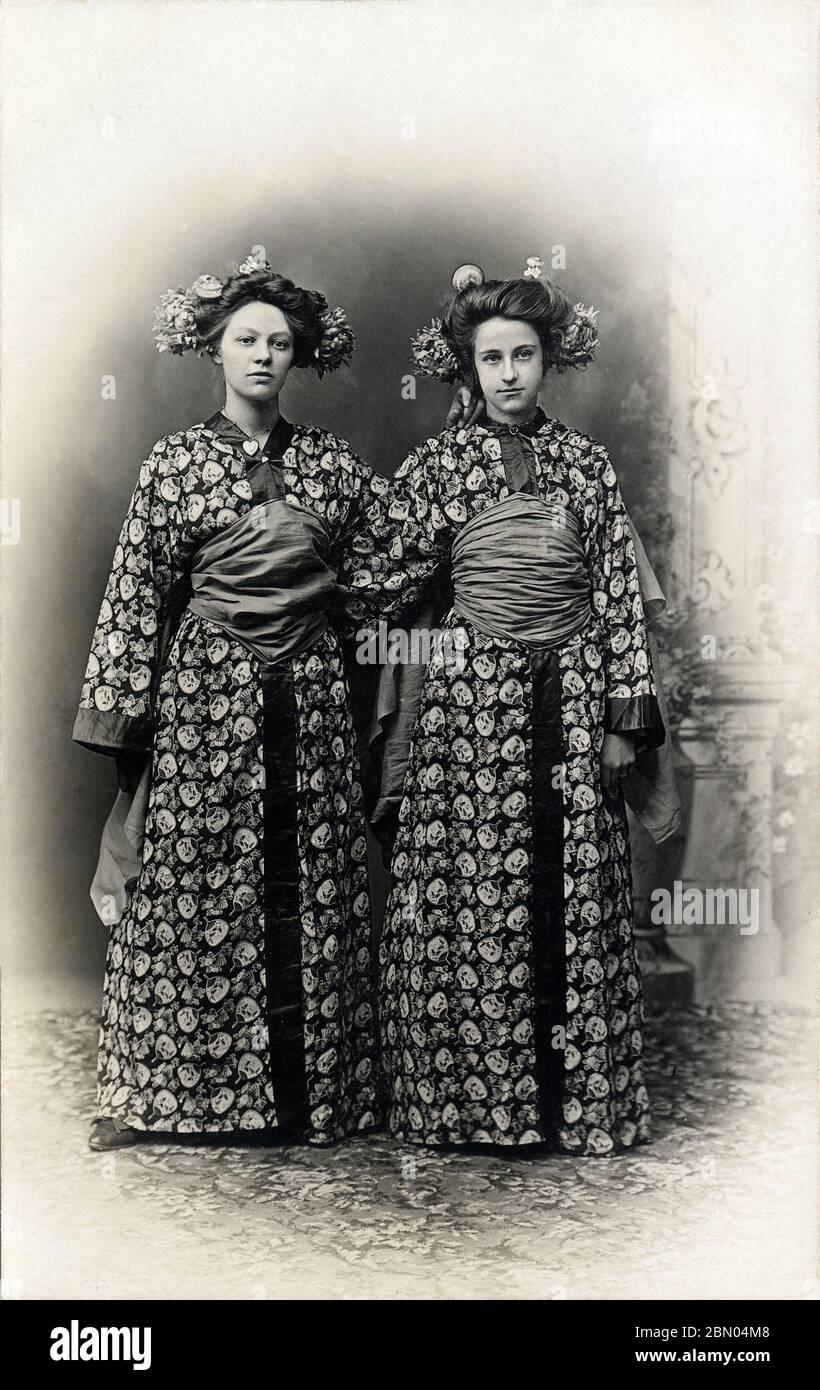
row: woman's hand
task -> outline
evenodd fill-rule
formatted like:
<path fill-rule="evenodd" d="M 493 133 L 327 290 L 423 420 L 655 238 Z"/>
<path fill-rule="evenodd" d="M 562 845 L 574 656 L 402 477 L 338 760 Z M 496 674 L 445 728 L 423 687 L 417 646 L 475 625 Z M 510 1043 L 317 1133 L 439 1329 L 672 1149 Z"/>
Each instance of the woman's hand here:
<path fill-rule="evenodd" d="M 474 424 L 484 411 L 484 401 L 481 395 L 474 397 L 468 387 L 463 386 L 458 389 L 447 414 L 446 423 L 447 428 L 461 428 Z"/>
<path fill-rule="evenodd" d="M 608 733 L 604 737 L 601 758 L 601 779 L 604 790 L 611 795 L 617 795 L 622 789 L 627 776 L 635 762 L 635 749 L 632 737 Z"/>

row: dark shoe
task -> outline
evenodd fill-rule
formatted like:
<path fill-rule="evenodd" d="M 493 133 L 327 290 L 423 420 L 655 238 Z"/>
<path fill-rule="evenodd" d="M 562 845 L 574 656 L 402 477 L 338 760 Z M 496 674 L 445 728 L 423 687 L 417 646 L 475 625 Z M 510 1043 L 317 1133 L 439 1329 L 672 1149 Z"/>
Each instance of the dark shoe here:
<path fill-rule="evenodd" d="M 132 1145 L 139 1142 L 142 1137 L 141 1132 L 124 1125 L 116 1119 L 106 1118 L 100 1118 L 93 1122 L 88 1146 L 95 1151 L 106 1151 Z"/>

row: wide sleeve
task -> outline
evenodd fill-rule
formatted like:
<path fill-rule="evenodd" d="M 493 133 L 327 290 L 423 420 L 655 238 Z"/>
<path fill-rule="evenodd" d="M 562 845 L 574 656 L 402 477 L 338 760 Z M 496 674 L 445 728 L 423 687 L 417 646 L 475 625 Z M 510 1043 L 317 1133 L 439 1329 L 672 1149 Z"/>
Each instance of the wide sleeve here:
<path fill-rule="evenodd" d="M 440 507 L 435 475 L 435 460 L 421 450 L 415 450 L 400 464 L 391 480 L 366 468 L 357 506 L 346 529 L 339 560 L 338 581 L 349 621 L 367 628 L 382 618 L 398 619 L 413 612 L 426 598 L 430 584 L 447 569 L 452 538 L 452 525 Z"/>
<path fill-rule="evenodd" d="M 152 702 L 159 671 L 159 658 L 172 600 L 180 578 L 179 483 L 168 472 L 160 443 L 142 466 L 122 527 L 99 612 L 72 737 L 83 746 L 116 757 L 123 785 L 123 771 L 136 765 L 152 745 Z"/>
<path fill-rule="evenodd" d="M 616 474 L 606 450 L 597 445 L 594 455 L 594 473 L 591 511 L 592 517 L 587 553 L 591 580 L 593 610 L 603 620 L 605 647 L 606 684 L 604 726 L 606 732 L 635 736 L 636 751 L 642 752 L 663 745 L 666 733 L 659 705 L 633 539 Z"/>

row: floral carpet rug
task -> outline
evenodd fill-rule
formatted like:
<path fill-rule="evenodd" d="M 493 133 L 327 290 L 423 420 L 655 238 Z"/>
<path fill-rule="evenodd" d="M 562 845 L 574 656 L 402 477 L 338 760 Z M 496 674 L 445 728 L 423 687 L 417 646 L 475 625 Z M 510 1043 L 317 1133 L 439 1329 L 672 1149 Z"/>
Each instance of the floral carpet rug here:
<path fill-rule="evenodd" d="M 9 1298 L 448 1299 L 817 1298 L 815 1232 L 815 1022 L 806 1012 L 741 1004 L 653 1012 L 647 1021 L 647 1067 L 655 1134 L 653 1142 L 618 1158 L 466 1154 L 406 1146 L 383 1135 L 364 1136 L 328 1149 L 181 1145 L 152 1142 L 104 1155 L 88 1150 L 98 1022 L 91 1014 L 40 1012 L 19 1017 L 6 1027 L 4 1066 L 4 1296 Z"/>

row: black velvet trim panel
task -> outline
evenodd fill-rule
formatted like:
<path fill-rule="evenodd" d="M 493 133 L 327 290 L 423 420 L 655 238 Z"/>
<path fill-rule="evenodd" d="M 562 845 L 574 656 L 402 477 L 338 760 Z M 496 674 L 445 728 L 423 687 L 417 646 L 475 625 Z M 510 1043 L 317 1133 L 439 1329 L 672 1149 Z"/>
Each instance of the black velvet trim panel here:
<path fill-rule="evenodd" d="M 379 797 L 380 766 L 370 747 L 369 741 L 381 667 L 375 664 L 359 662 L 356 657 L 359 642 L 344 632 L 336 634 L 343 662 L 355 735 L 355 748 L 359 766 L 359 776 L 363 791 L 365 816 L 369 819 Z"/>
<path fill-rule="evenodd" d="M 145 752 L 117 751 L 115 757 L 119 789 L 127 793 L 134 794 L 138 787 L 143 774 L 151 759 L 151 753 Z"/>
<path fill-rule="evenodd" d="M 296 767 L 297 713 L 291 663 L 283 662 L 266 667 L 262 673 L 263 696 L 264 804 L 264 923 L 267 1015 L 271 1076 L 278 1129 L 297 1138 L 307 1130 L 308 1112 L 305 1055 L 301 925 L 299 891 L 299 860 L 297 826 L 297 771 Z"/>
<path fill-rule="evenodd" d="M 665 742 L 666 732 L 657 697 L 652 693 L 625 698 L 607 697 L 604 728 L 607 733 L 635 735 L 635 753 L 642 753 L 661 746 Z"/>
<path fill-rule="evenodd" d="M 531 654 L 532 690 L 532 751 L 531 758 L 533 839 L 532 864 L 533 991 L 535 1000 L 535 1046 L 538 1077 L 538 1099 L 542 1132 L 547 1143 L 554 1143 L 563 1121 L 564 1045 L 566 1022 L 566 941 L 564 879 L 564 812 L 560 770 L 563 762 L 563 749 L 559 653 L 538 650 Z"/>

